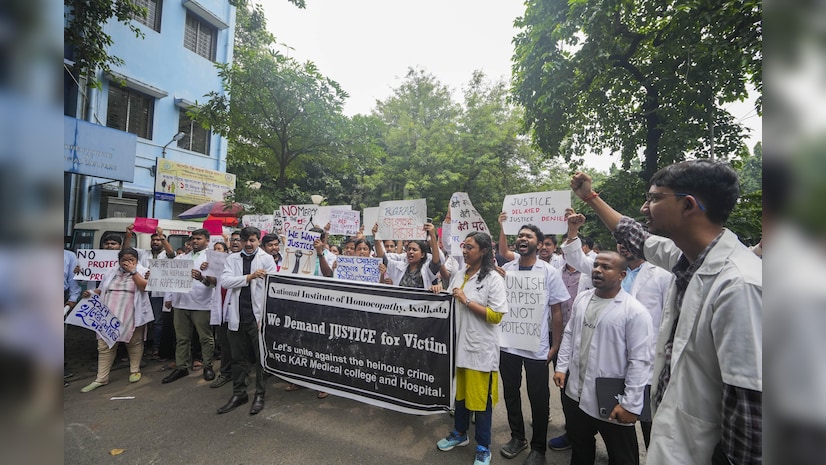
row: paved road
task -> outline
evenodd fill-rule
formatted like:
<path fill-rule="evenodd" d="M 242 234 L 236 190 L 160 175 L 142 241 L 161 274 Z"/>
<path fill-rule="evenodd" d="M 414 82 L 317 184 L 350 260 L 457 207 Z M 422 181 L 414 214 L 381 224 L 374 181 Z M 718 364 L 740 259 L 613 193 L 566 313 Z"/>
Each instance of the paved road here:
<path fill-rule="evenodd" d="M 86 360 L 64 391 L 64 460 L 66 464 L 220 464 L 224 465 L 293 464 L 354 465 L 391 464 L 472 464 L 474 444 L 448 452 L 437 451 L 434 443 L 452 428 L 452 417 L 446 414 L 423 416 L 407 415 L 332 396 L 320 401 L 312 390 L 284 391 L 285 383 L 276 377 L 269 379 L 266 407 L 258 416 L 248 415 L 249 403 L 227 414 L 218 415 L 215 410 L 231 396 L 231 384 L 212 390 L 199 371 L 191 372 L 190 376 L 167 385 L 160 384 L 168 371 L 159 371 L 163 364 L 159 362 L 147 362 L 140 382 L 129 385 L 126 364 L 119 361 L 110 378 L 110 384 L 89 393 L 80 393 L 80 388 L 94 380 L 94 364 Z M 494 410 L 493 431 L 493 463 L 521 465 L 526 456 L 524 452 L 511 461 L 501 457 L 497 450 L 510 438 L 504 404 L 501 400 Z M 549 438 L 559 433 L 563 422 L 559 399 L 554 389 L 551 402 L 552 420 L 549 426 Z M 570 451 L 557 452 L 548 450 L 546 457 L 547 464 L 569 464 Z M 607 456 L 600 440 L 598 464 L 607 464 Z M 110 400 L 117 396 L 134 396 L 132 400 Z M 112 449 L 124 449 L 120 455 L 110 456 Z M 528 411 L 527 397 L 523 392 L 524 412 Z"/>

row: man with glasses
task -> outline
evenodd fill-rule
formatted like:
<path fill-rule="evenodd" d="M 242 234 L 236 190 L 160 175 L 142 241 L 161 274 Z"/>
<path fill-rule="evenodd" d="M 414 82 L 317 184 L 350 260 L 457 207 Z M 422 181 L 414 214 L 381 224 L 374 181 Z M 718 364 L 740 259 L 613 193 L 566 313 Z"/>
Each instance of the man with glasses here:
<path fill-rule="evenodd" d="M 647 459 L 649 463 L 762 463 L 762 262 L 724 226 L 739 197 L 738 176 L 728 164 L 706 160 L 692 160 L 667 166 L 653 175 L 641 209 L 648 231 L 642 224 L 622 215 L 600 198 L 587 174 L 579 172 L 572 177 L 571 186 L 575 194 L 592 208 L 613 233 L 618 242 L 632 253 L 672 272 L 674 276 L 663 313 L 654 366 L 651 404 L 654 417 Z"/>

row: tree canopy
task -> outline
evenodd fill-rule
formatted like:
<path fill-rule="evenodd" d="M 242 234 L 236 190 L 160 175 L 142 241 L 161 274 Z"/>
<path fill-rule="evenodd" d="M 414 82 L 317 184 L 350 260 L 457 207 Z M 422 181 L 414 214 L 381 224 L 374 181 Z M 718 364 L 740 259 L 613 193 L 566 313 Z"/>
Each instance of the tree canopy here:
<path fill-rule="evenodd" d="M 659 167 L 684 159 L 687 155 L 706 156 L 731 157 L 740 152 L 745 128 L 724 108 L 726 103 L 746 99 L 750 87 L 762 93 L 762 6 L 758 0 L 665 0 L 573 0 L 566 2 L 550 0 L 526 0 L 526 13 L 515 22 L 520 31 L 515 40 L 513 98 L 526 108 L 525 128 L 531 131 L 539 148 L 549 156 L 578 161 L 585 153 L 620 152 L 625 170 L 643 151 L 642 178 L 647 181 Z M 757 111 L 761 112 L 762 100 L 757 98 Z"/>

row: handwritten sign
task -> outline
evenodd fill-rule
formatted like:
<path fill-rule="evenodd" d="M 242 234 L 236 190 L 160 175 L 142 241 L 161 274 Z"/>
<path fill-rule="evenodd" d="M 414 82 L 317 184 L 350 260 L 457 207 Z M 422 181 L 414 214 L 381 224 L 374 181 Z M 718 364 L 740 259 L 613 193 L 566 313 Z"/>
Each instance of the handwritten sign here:
<path fill-rule="evenodd" d="M 545 273 L 536 271 L 508 271 L 505 277 L 508 306 L 508 313 L 504 315 L 500 325 L 500 346 L 526 350 L 533 352 L 538 351 L 541 337 L 542 321 L 546 304 Z"/>
<path fill-rule="evenodd" d="M 93 281 L 101 281 L 107 272 L 119 266 L 118 257 L 119 250 L 91 249 L 79 249 L 76 254 L 78 259 L 78 265 L 80 268 L 80 273 L 74 275 L 74 280 Z"/>
<path fill-rule="evenodd" d="M 206 254 L 208 266 L 206 270 L 202 270 L 202 275 L 218 278 L 223 271 L 226 260 L 229 255 L 228 253 L 212 250 L 207 250 Z"/>
<path fill-rule="evenodd" d="M 146 289 L 148 291 L 183 292 L 189 292 L 192 287 L 193 280 L 191 271 L 194 267 L 194 261 L 191 259 L 179 259 L 169 260 L 153 259 L 149 261 L 150 275 Z"/>
<path fill-rule="evenodd" d="M 511 235 L 517 234 L 520 227 L 525 224 L 533 224 L 539 227 L 544 234 L 559 234 L 567 232 L 567 223 L 564 217 L 564 210 L 571 207 L 571 191 L 548 191 L 505 196 L 502 209 L 507 215 L 507 220 L 501 224 L 506 234 Z"/>
<path fill-rule="evenodd" d="M 360 227 L 360 212 L 351 210 L 333 210 L 330 215 L 330 234 L 343 235 L 354 235 L 358 234 Z"/>
<path fill-rule="evenodd" d="M 100 299 L 96 293 L 92 293 L 91 297 L 81 300 L 69 313 L 65 320 L 65 323 L 85 328 L 94 331 L 104 340 L 110 349 L 114 346 L 121 334 L 121 322 L 117 317 Z"/>
<path fill-rule="evenodd" d="M 423 240 L 427 238 L 423 227 L 427 219 L 427 208 L 426 199 L 416 199 L 414 200 L 388 201 L 380 203 L 379 208 L 377 237 L 383 240 L 391 239 L 398 240 Z"/>
<path fill-rule="evenodd" d="M 154 234 L 158 225 L 158 219 L 152 218 L 136 217 L 134 223 L 134 232 L 141 233 Z"/>
<path fill-rule="evenodd" d="M 286 231 L 282 245 L 283 251 L 283 261 L 281 265 L 280 273 L 298 274 L 314 274 L 316 269 L 317 261 L 316 253 L 313 244 L 316 239 L 320 239 L 321 233 L 294 229 Z"/>
<path fill-rule="evenodd" d="M 304 204 L 302 205 L 282 205 L 280 208 L 280 215 L 283 220 L 282 231 L 287 231 L 293 229 L 308 230 L 317 226 L 323 228 L 326 224 L 318 224 L 314 219 L 318 211 L 319 207 L 313 204 Z"/>
<path fill-rule="evenodd" d="M 341 255 L 337 257 L 334 273 L 334 278 L 356 281 L 378 283 L 380 276 L 379 266 L 382 262 L 382 258 L 372 257 L 367 257 L 347 256 Z"/>
<path fill-rule="evenodd" d="M 460 245 L 468 233 L 476 231 L 490 233 L 485 221 L 472 204 L 467 193 L 461 192 L 456 192 L 451 197 L 449 205 L 451 220 L 451 225 L 449 229 L 450 236 L 447 239 L 452 256 L 462 256 L 462 251 Z"/>
<path fill-rule="evenodd" d="M 316 226 L 323 228 L 329 223 L 331 222 L 333 212 L 340 211 L 349 211 L 353 208 L 349 205 L 336 205 L 334 206 L 319 206 L 317 211 L 313 219 Z"/>
<path fill-rule="evenodd" d="M 253 226 L 257 228 L 262 232 L 262 236 L 276 231 L 275 224 L 275 215 L 243 215 L 241 222 L 243 227 Z"/>

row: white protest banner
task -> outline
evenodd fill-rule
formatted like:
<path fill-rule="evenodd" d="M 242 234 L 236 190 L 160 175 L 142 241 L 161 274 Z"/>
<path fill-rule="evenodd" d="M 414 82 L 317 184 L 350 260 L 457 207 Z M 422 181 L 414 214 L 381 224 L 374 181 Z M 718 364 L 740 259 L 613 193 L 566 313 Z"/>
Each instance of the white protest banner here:
<path fill-rule="evenodd" d="M 80 268 L 80 273 L 74 275 L 74 280 L 93 281 L 101 281 L 107 272 L 119 266 L 118 256 L 119 250 L 93 249 L 79 249 L 76 254 L 78 259 L 77 261 Z"/>
<path fill-rule="evenodd" d="M 192 271 L 195 262 L 191 259 L 149 259 L 149 265 L 150 275 L 145 291 L 181 292 L 188 292 L 192 287 Z"/>
<path fill-rule="evenodd" d="M 460 245 L 468 233 L 476 231 L 480 232 L 484 232 L 490 235 L 490 231 L 487 226 L 483 218 L 473 206 L 467 193 L 461 192 L 456 192 L 451 197 L 449 205 L 451 218 L 449 243 L 451 255 L 458 256 L 462 256 L 462 251 Z"/>
<path fill-rule="evenodd" d="M 382 262 L 382 259 L 377 257 L 363 257 L 339 255 L 336 260 L 334 275 L 335 278 L 354 281 L 378 283 L 380 276 L 379 266 Z"/>
<path fill-rule="evenodd" d="M 261 337 L 262 348 L 260 362 L 266 371 L 293 383 L 384 408 L 416 415 L 448 413 L 454 398 L 452 387 L 453 334 L 452 296 L 446 293 L 436 294 L 420 289 L 291 275 L 268 275 L 266 284 L 267 294 Z"/>
<path fill-rule="evenodd" d="M 338 211 L 349 211 L 353 208 L 349 205 L 335 205 L 333 206 L 319 206 L 317 211 L 312 220 L 315 226 L 322 228 L 325 228 L 328 223 L 330 223 L 333 212 Z"/>
<path fill-rule="evenodd" d="M 362 222 L 365 226 L 364 234 L 368 236 L 372 236 L 372 229 L 378 221 L 379 207 L 368 207 L 363 209 L 362 213 L 363 217 L 363 221 Z"/>
<path fill-rule="evenodd" d="M 542 321 L 546 304 L 545 273 L 537 271 L 508 271 L 505 277 L 508 306 L 508 313 L 504 315 L 500 325 L 500 346 L 526 350 L 533 352 L 538 351 L 541 335 Z"/>
<path fill-rule="evenodd" d="M 206 250 L 206 254 L 208 266 L 206 270 L 202 270 L 202 275 L 216 278 L 220 277 L 225 265 L 226 260 L 229 255 L 228 253 L 212 250 Z"/>
<path fill-rule="evenodd" d="M 332 210 L 330 214 L 330 234 L 339 235 L 354 235 L 358 234 L 360 227 L 360 212 L 353 210 Z"/>
<path fill-rule="evenodd" d="M 96 293 L 92 293 L 90 297 L 82 300 L 69 312 L 65 319 L 65 323 L 89 329 L 97 333 L 110 349 L 114 346 L 121 334 L 121 322 L 115 315 L 100 299 Z"/>
<path fill-rule="evenodd" d="M 282 250 L 283 260 L 279 273 L 299 274 L 297 273 L 314 274 L 316 269 L 318 257 L 315 256 L 314 241 L 320 238 L 321 233 L 314 232 L 295 229 L 287 229 L 285 232 L 285 242 L 281 244 Z"/>
<path fill-rule="evenodd" d="M 312 204 L 304 204 L 302 205 L 281 205 L 280 210 L 280 215 L 282 219 L 282 234 L 285 234 L 287 230 L 295 229 L 304 230 L 308 230 L 317 226 L 323 228 L 326 224 L 320 224 L 314 219 L 318 212 L 319 206 Z"/>
<path fill-rule="evenodd" d="M 416 199 L 412 200 L 390 201 L 381 202 L 379 208 L 377 237 L 383 240 L 423 240 L 427 237 L 423 227 L 427 220 L 427 206 L 426 199 Z"/>
<path fill-rule="evenodd" d="M 255 227 L 262 231 L 262 236 L 276 231 L 275 226 L 275 215 L 243 215 L 241 222 L 243 227 L 247 227 L 250 226 Z"/>
<path fill-rule="evenodd" d="M 507 235 L 517 235 L 520 227 L 525 224 L 533 224 L 539 227 L 544 234 L 561 234 L 567 232 L 567 223 L 564 217 L 565 208 L 571 208 L 571 191 L 549 191 L 511 195 L 507 195 L 504 200 L 502 209 L 507 215 L 507 220 L 501 224 Z"/>

